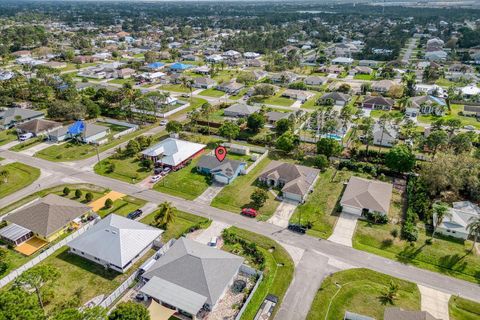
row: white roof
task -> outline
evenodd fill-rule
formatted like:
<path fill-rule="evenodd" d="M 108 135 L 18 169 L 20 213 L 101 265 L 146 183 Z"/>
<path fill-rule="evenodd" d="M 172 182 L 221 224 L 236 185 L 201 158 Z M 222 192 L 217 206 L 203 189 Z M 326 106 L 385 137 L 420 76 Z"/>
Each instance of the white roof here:
<path fill-rule="evenodd" d="M 479 87 L 472 85 L 468 85 L 470 86 L 466 86 L 462 88 L 461 87 L 462 94 L 467 95 L 475 95 L 480 94 L 480 88 L 477 88 Z"/>
<path fill-rule="evenodd" d="M 82 252 L 119 267 L 123 267 L 132 260 L 162 234 L 163 230 L 155 228 L 133 220 L 114 214 L 110 214 L 75 239 L 68 243 L 69 247 Z"/>
<path fill-rule="evenodd" d="M 475 218 L 480 216 L 480 207 L 468 201 L 462 201 L 460 202 L 455 202 L 452 204 L 454 208 L 450 208 L 451 217 L 446 217 L 439 226 L 443 228 L 452 230 L 466 234 L 468 233 L 467 227 L 469 223 L 473 221 Z"/>
<path fill-rule="evenodd" d="M 153 157 L 159 157 L 158 160 L 167 165 L 176 166 L 180 164 L 202 150 L 207 146 L 205 145 L 191 142 L 172 138 L 168 138 L 155 145 L 143 151 L 142 154 L 146 156 Z"/>

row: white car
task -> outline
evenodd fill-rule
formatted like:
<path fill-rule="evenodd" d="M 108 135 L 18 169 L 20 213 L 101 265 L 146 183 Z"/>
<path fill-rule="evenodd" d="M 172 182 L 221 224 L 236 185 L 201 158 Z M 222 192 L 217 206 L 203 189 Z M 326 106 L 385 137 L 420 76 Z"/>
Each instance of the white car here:
<path fill-rule="evenodd" d="M 160 126 L 165 126 L 168 122 L 168 120 L 161 120 L 160 122 Z"/>
<path fill-rule="evenodd" d="M 465 128 L 464 129 L 471 131 L 475 130 L 475 127 L 472 125 L 467 125 L 463 127 Z"/>
<path fill-rule="evenodd" d="M 155 183 L 159 181 L 161 177 L 160 175 L 156 175 L 152 177 L 151 180 L 152 183 Z"/>
<path fill-rule="evenodd" d="M 215 236 L 211 238 L 208 244 L 208 246 L 216 248 L 217 246 L 218 241 L 218 237 Z"/>
<path fill-rule="evenodd" d="M 24 133 L 26 134 L 22 134 L 19 136 L 19 140 L 21 141 L 25 141 L 33 137 L 34 136 L 33 133 Z"/>

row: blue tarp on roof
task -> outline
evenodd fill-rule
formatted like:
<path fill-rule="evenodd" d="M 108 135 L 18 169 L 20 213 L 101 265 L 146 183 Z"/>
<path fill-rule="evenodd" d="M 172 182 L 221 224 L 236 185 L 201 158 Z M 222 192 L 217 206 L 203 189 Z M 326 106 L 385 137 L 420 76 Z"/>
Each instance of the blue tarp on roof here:
<path fill-rule="evenodd" d="M 147 67 L 151 69 L 157 69 L 165 65 L 164 63 L 160 62 L 154 62 L 147 65 Z"/>
<path fill-rule="evenodd" d="M 85 129 L 85 125 L 83 121 L 76 121 L 75 123 L 71 125 L 68 129 L 68 133 L 72 135 L 77 135 L 82 133 Z"/>
<path fill-rule="evenodd" d="M 176 62 L 177 63 L 172 64 L 170 67 L 170 69 L 177 70 L 185 70 L 193 67 L 192 65 L 184 64 Z"/>
<path fill-rule="evenodd" d="M 443 99 L 438 98 L 434 96 L 430 96 L 430 98 L 440 105 L 444 106 L 446 105 L 446 101 Z"/>

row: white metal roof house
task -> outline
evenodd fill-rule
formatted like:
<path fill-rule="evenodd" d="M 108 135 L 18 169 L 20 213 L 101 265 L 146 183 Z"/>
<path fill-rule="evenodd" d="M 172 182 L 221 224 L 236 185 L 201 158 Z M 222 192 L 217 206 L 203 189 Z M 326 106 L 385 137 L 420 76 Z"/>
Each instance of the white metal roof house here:
<path fill-rule="evenodd" d="M 437 232 L 450 236 L 463 239 L 467 239 L 469 233 L 467 227 L 470 222 L 477 217 L 480 217 L 480 207 L 477 205 L 468 201 L 463 201 L 459 202 L 453 202 L 453 208 L 450 208 L 451 217 L 445 217 L 441 224 L 437 228 Z M 435 221 L 435 213 L 433 221 Z"/>
<path fill-rule="evenodd" d="M 166 306 L 194 319 L 201 310 L 211 311 L 223 296 L 233 282 L 243 263 L 243 258 L 221 250 L 207 246 L 198 242 L 185 238 L 180 238 L 149 268 L 147 272 L 143 274 L 143 279 L 148 282 L 140 289 L 142 293 Z"/>
<path fill-rule="evenodd" d="M 111 214 L 101 220 L 85 232 L 67 244 L 70 248 L 70 252 L 114 270 L 123 273 L 129 268 L 151 248 L 153 244 L 162 234 L 163 230 L 158 229 L 130 219 L 115 214 Z"/>
<path fill-rule="evenodd" d="M 355 215 L 361 216 L 364 211 L 376 211 L 387 215 L 389 211 L 392 194 L 393 185 L 389 183 L 361 178 L 353 176 L 349 181 L 340 202 L 343 212 L 349 213 Z"/>
<path fill-rule="evenodd" d="M 172 138 L 168 138 L 141 152 L 143 156 L 148 157 L 155 161 L 160 163 L 164 166 L 175 168 L 179 167 L 189 160 L 202 153 L 206 146 L 206 145 L 191 142 Z"/>

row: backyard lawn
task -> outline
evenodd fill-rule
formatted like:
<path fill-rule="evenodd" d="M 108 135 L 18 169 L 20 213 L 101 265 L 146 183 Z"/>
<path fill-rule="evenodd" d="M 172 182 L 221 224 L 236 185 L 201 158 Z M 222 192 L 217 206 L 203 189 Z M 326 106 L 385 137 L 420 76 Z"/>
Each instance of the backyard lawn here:
<path fill-rule="evenodd" d="M 225 95 L 225 92 L 212 88 L 208 89 L 207 89 L 200 92 L 199 95 L 203 96 L 214 97 L 221 97 Z"/>
<path fill-rule="evenodd" d="M 201 174 L 197 172 L 196 165 L 201 157 L 197 157 L 187 166 L 175 172 L 170 173 L 154 185 L 154 189 L 158 191 L 180 197 L 189 200 L 193 200 L 202 194 L 210 185 L 210 177 Z"/>
<path fill-rule="evenodd" d="M 417 242 L 412 244 L 391 235 L 395 234 L 394 229 L 399 235 L 401 226 L 389 223 L 385 225 L 373 225 L 363 221 L 359 221 L 353 239 L 353 247 L 357 249 L 362 250 L 404 263 L 414 265 L 418 267 L 445 274 L 468 281 L 478 283 L 480 282 L 480 275 L 478 267 L 480 264 L 480 255 L 470 252 L 471 244 L 470 240 L 465 242 L 440 238 L 435 238 L 432 244 L 427 244 L 426 240 L 431 238 L 420 223 L 418 226 L 419 230 L 419 236 Z"/>
<path fill-rule="evenodd" d="M 0 171 L 4 170 L 9 173 L 5 182 L 1 184 L 0 193 L 0 198 L 5 197 L 31 184 L 40 177 L 40 170 L 36 168 L 17 162 L 16 162 L 0 166 Z"/>
<path fill-rule="evenodd" d="M 449 315 L 451 320 L 473 320 L 480 319 L 480 303 L 461 298 L 456 296 L 451 296 L 449 303 Z"/>
<path fill-rule="evenodd" d="M 182 236 L 191 231 L 190 230 L 199 228 L 203 229 L 207 228 L 211 224 L 211 220 L 175 209 L 175 220 L 171 223 L 167 224 L 166 230 L 162 235 L 162 241 L 166 242 L 173 238 L 177 239 Z M 155 223 L 154 218 L 158 211 L 155 211 L 141 219 L 140 222 L 156 227 Z"/>
<path fill-rule="evenodd" d="M 445 116 L 441 117 L 430 115 L 422 115 L 418 117 L 418 121 L 424 123 L 431 123 L 441 118 L 442 119 L 446 120 L 453 119 L 458 119 L 462 122 L 461 126 L 471 125 L 475 127 L 476 129 L 480 129 L 480 122 L 475 119 L 477 118 L 473 117 L 468 117 L 459 115 L 459 112 L 463 111 L 463 105 L 453 104 L 451 106 L 451 110 L 450 114 L 446 114 Z"/>
<path fill-rule="evenodd" d="M 8 143 L 13 141 L 17 139 L 17 135 L 15 130 L 13 129 L 11 130 L 1 130 L 0 133 L 0 146 Z"/>
<path fill-rule="evenodd" d="M 345 311 L 348 311 L 377 319 L 383 319 L 384 310 L 388 307 L 397 307 L 407 310 L 420 310 L 420 294 L 416 284 L 399 279 L 367 269 L 352 269 L 338 272 L 326 278 L 323 282 L 315 297 L 306 320 L 316 320 L 321 319 L 336 320 L 344 318 Z M 382 293 L 387 290 L 391 281 L 399 286 L 396 300 L 391 304 L 382 298 Z"/>
<path fill-rule="evenodd" d="M 263 274 L 264 277 L 242 315 L 241 319 L 253 319 L 265 298 L 268 294 L 272 294 L 278 297 L 279 301 L 271 317 L 273 319 L 293 278 L 294 270 L 294 263 L 287 251 L 283 247 L 273 240 L 261 235 L 235 227 L 227 229 L 233 232 L 242 239 L 250 243 L 256 244 L 265 259 L 264 263 Z M 258 269 L 261 267 L 252 263 L 239 244 L 233 245 L 224 245 L 222 249 L 230 252 L 234 251 L 237 254 L 245 257 L 251 267 Z"/>
<path fill-rule="evenodd" d="M 215 197 L 211 203 L 212 206 L 239 214 L 242 208 L 252 207 L 250 196 L 257 187 L 256 184 L 256 180 L 258 176 L 265 168 L 269 164 L 271 160 L 266 158 L 260 162 L 249 174 L 237 177 L 232 183 L 224 187 L 220 193 Z M 268 192 L 268 198 L 264 206 L 259 209 L 259 214 L 258 218 L 261 220 L 266 220 L 272 216 L 280 202 L 275 200 L 275 196 L 270 192 Z"/>

